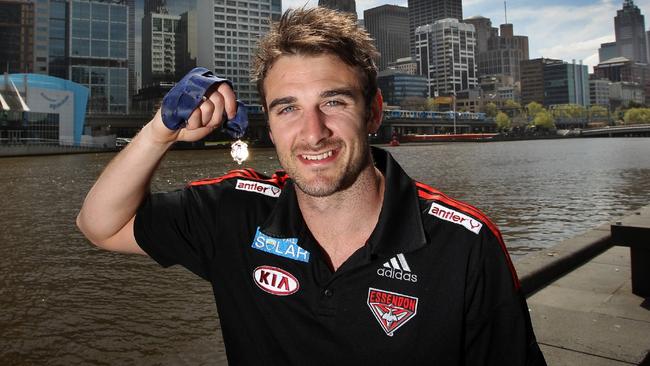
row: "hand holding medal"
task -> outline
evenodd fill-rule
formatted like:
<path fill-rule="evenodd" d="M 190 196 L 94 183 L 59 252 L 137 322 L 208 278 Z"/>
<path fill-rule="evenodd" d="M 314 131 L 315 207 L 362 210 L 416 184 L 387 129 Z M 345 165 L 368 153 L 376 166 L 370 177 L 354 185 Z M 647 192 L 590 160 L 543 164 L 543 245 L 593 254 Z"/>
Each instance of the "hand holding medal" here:
<path fill-rule="evenodd" d="M 208 100 L 207 93 L 212 103 L 212 95 L 223 88 L 220 85 L 225 83 L 229 88 L 228 93 L 230 98 L 223 97 L 222 109 L 224 103 L 235 103 L 231 82 L 225 79 L 216 76 L 205 68 L 197 67 L 184 76 L 165 96 L 162 103 L 161 112 L 162 122 L 169 130 L 176 131 L 187 127 L 191 115 L 200 108 L 202 126 L 197 127 L 207 127 L 213 122 L 215 110 L 210 110 L 207 115 L 201 104 Z M 232 145 L 231 155 L 240 165 L 248 156 L 247 144 L 239 139 L 245 134 L 248 123 L 247 109 L 242 102 L 236 100 L 236 114 L 229 120 L 224 109 L 222 119 L 218 122 L 222 125 L 225 132 L 237 140 Z M 213 128 L 219 125 L 213 124 Z M 209 93 L 210 89 L 214 92 Z"/>

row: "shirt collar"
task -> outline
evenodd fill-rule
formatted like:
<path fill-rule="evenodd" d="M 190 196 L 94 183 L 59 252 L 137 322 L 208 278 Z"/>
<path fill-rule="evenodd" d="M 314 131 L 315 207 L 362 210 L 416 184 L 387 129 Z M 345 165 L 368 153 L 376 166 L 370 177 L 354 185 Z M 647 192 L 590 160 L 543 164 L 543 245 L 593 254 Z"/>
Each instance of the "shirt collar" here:
<path fill-rule="evenodd" d="M 372 146 L 372 154 L 376 167 L 384 174 L 385 180 L 384 200 L 377 225 L 370 236 L 367 243 L 372 254 L 384 255 L 388 256 L 400 253 L 410 252 L 424 246 L 426 242 L 416 188 L 412 180 L 387 151 Z M 271 236 L 281 238 L 291 238 L 303 237 L 307 229 L 298 204 L 293 180 L 288 180 L 285 185 L 273 211 L 261 228 L 264 233 Z"/>

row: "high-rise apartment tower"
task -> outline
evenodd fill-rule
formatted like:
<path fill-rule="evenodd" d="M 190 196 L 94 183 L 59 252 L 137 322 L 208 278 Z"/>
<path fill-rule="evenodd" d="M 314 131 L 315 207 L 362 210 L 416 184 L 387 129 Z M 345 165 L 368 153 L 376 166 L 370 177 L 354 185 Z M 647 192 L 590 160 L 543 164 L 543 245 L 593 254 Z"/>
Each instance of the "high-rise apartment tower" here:
<path fill-rule="evenodd" d="M 249 76 L 252 58 L 254 56 L 257 40 L 270 29 L 269 19 L 278 20 L 281 14 L 282 8 L 281 0 L 198 0 L 197 12 L 198 33 L 201 38 L 198 56 L 197 64 L 212 70 L 218 75 L 229 79 L 233 84 L 238 98 L 247 103 L 259 103 L 259 99 L 255 84 L 251 82 Z"/>
<path fill-rule="evenodd" d="M 318 3 L 319 6 L 324 7 L 331 9 L 349 13 L 353 14 L 355 18 L 357 17 L 356 8 L 356 4 L 355 0 L 319 0 Z"/>
<path fill-rule="evenodd" d="M 452 95 L 462 90 L 473 89 L 478 86 L 478 80 L 474 60 L 475 35 L 474 26 L 470 24 L 461 23 L 456 19 L 443 19 L 431 24 L 416 28 L 418 59 L 420 72 L 429 80 L 429 97 L 448 95 Z"/>
<path fill-rule="evenodd" d="M 417 27 L 429 24 L 433 24 L 436 21 L 441 19 L 452 18 L 459 20 L 463 20 L 462 9 L 462 0 L 408 0 L 409 18 L 409 29 L 411 54 L 415 56 L 415 31 Z"/>
<path fill-rule="evenodd" d="M 33 56 L 34 44 L 34 3 L 23 0 L 11 0 L 0 2 L 0 45 L 0 68 L 1 72 L 16 73 L 29 73 L 33 72 L 34 55 Z"/>
<path fill-rule="evenodd" d="M 386 69 L 389 63 L 394 62 L 399 59 L 410 56 L 409 47 L 409 38 L 408 34 L 409 28 L 408 8 L 394 5 L 384 5 L 370 9 L 364 11 L 364 20 L 366 29 L 375 40 L 380 56 L 378 64 L 380 70 Z"/>

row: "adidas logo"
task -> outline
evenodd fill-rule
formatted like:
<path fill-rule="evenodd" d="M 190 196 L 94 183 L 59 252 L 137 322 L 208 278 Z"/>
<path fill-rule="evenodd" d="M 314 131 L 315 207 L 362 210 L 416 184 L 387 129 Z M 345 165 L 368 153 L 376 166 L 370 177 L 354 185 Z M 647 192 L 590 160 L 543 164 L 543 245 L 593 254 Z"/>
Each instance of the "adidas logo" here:
<path fill-rule="evenodd" d="M 393 257 L 383 264 L 383 267 L 378 269 L 377 272 L 378 275 L 390 278 L 407 281 L 413 282 L 417 282 L 417 275 L 412 273 L 410 268 L 403 254 L 401 253 Z"/>

